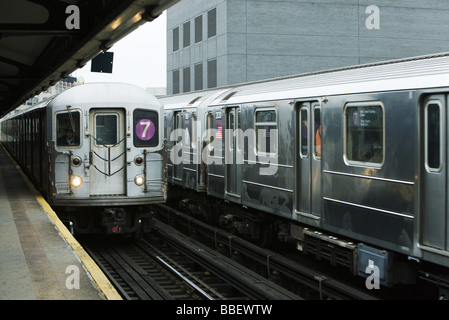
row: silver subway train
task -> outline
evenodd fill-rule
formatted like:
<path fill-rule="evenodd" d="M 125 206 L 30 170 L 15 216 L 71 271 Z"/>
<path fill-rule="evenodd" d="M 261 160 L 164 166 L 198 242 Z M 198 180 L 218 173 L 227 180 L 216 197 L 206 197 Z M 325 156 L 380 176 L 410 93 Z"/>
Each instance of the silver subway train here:
<path fill-rule="evenodd" d="M 50 204 L 55 207 L 60 207 L 59 214 L 75 232 L 92 232 L 105 230 L 109 233 L 127 233 L 148 231 L 150 226 L 150 215 L 148 210 L 143 209 L 146 204 L 164 202 L 166 198 L 165 153 L 163 122 L 163 107 L 157 99 L 145 90 L 129 84 L 113 83 L 93 83 L 76 86 L 50 99 L 19 113 L 5 117 L 1 122 L 1 141 L 29 176 Z"/>
<path fill-rule="evenodd" d="M 237 233 L 258 240 L 275 236 L 282 241 L 293 243 L 301 250 L 337 265 L 345 266 L 354 273 L 367 278 L 377 267 L 381 283 L 388 286 L 398 283 L 412 283 L 423 273 L 430 281 L 442 283 L 442 295 L 446 293 L 449 262 L 448 141 L 449 53 L 338 69 L 172 96 L 161 99 L 165 109 L 165 127 L 169 151 L 168 177 L 170 188 L 180 186 L 176 192 L 191 190 L 179 201 L 193 212 L 212 218 Z"/>

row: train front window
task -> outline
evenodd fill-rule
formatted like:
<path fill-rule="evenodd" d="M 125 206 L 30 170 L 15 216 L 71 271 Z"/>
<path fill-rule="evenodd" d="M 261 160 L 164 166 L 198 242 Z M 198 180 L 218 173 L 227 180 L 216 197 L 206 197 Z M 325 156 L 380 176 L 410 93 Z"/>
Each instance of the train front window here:
<path fill-rule="evenodd" d="M 76 111 L 66 112 L 56 114 L 56 143 L 58 147 L 76 147 L 80 146 L 80 113 Z"/>
<path fill-rule="evenodd" d="M 110 114 L 106 115 L 97 114 L 95 117 L 95 137 L 97 144 L 108 145 L 113 145 L 117 144 L 118 140 L 117 141 L 118 135 L 118 116 L 114 114 Z"/>
<path fill-rule="evenodd" d="M 345 110 L 345 118 L 346 136 L 345 141 L 346 159 L 351 164 L 355 164 L 359 163 L 377 166 L 383 164 L 384 154 L 384 117 L 382 105 L 374 105 L 369 103 L 354 105 L 348 105 Z"/>
<path fill-rule="evenodd" d="M 433 172 L 441 170 L 441 164 L 442 160 L 441 153 L 442 130 L 441 121 L 441 107 L 439 102 L 429 102 L 426 107 L 425 117 L 426 129 L 426 164 L 427 170 Z"/>

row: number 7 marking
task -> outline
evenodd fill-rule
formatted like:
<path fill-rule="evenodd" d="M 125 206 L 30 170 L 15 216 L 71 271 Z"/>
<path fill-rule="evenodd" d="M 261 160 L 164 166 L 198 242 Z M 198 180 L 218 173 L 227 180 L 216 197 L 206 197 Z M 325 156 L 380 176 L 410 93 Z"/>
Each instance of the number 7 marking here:
<path fill-rule="evenodd" d="M 147 132 L 150 127 L 151 123 L 151 121 L 142 121 L 141 120 L 140 125 L 145 126 L 145 127 L 142 134 L 142 138 L 145 138 Z"/>

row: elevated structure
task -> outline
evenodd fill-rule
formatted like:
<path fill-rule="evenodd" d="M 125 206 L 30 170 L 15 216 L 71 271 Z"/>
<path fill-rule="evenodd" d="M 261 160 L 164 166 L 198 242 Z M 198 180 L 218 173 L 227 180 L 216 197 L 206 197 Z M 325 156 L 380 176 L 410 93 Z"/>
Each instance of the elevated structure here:
<path fill-rule="evenodd" d="M 104 0 L 100 1 L 72 0 L 2 0 L 0 4 L 0 118 L 4 115 L 29 99 L 43 91 L 85 64 L 99 53 L 108 50 L 112 45 L 143 24 L 156 18 L 166 9 L 180 0 Z"/>

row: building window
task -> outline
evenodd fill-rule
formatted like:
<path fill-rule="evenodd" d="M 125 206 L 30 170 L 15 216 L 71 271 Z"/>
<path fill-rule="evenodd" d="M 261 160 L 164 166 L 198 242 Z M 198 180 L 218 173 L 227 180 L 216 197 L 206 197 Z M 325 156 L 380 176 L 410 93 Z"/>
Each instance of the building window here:
<path fill-rule="evenodd" d="M 180 74 L 179 70 L 174 70 L 173 73 L 173 94 L 177 94 L 180 93 Z"/>
<path fill-rule="evenodd" d="M 179 27 L 175 27 L 177 28 L 173 29 L 173 52 L 178 51 L 179 49 Z"/>
<path fill-rule="evenodd" d="M 195 43 L 201 42 L 203 39 L 203 17 L 202 15 L 195 18 Z"/>
<path fill-rule="evenodd" d="M 189 92 L 191 91 L 191 87 L 190 82 L 191 84 L 190 77 L 190 73 L 191 75 L 190 68 L 191 67 L 187 67 L 183 69 L 183 92 Z"/>
<path fill-rule="evenodd" d="M 200 64 L 195 65 L 194 73 L 195 79 L 195 90 L 202 90 L 203 88 L 203 65 L 202 63 Z"/>
<path fill-rule="evenodd" d="M 217 87 L 217 60 L 215 59 L 213 60 L 209 60 L 207 63 L 207 78 L 208 88 L 212 88 Z"/>
<path fill-rule="evenodd" d="M 183 46 L 184 48 L 190 46 L 190 21 L 189 21 L 185 23 L 184 22 L 183 29 Z"/>
<path fill-rule="evenodd" d="M 208 38 L 215 36 L 217 32 L 217 27 L 216 12 L 216 8 L 212 9 L 213 10 L 208 11 Z"/>
<path fill-rule="evenodd" d="M 377 166 L 382 165 L 384 158 L 384 113 L 383 108 L 380 104 L 367 103 L 363 104 L 350 104 L 345 107 L 345 120 L 346 138 L 345 136 L 346 159 L 349 164 L 365 164 Z"/>

